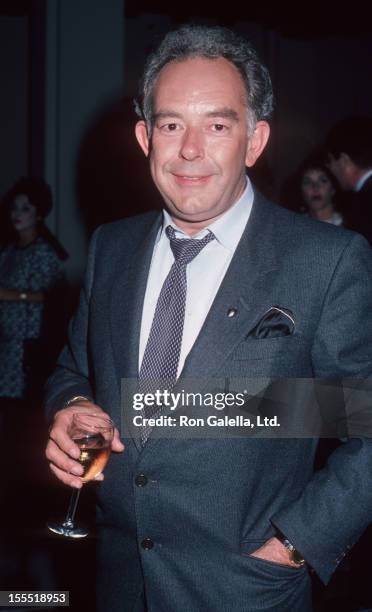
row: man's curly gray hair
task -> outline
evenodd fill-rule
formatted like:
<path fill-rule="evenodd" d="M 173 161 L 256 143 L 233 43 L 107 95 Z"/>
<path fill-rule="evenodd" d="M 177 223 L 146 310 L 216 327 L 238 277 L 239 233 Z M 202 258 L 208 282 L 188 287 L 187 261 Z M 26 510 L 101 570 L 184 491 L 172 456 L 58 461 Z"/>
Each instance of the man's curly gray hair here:
<path fill-rule="evenodd" d="M 271 81 L 267 68 L 261 63 L 255 50 L 245 38 L 224 27 L 210 27 L 195 25 L 185 25 L 167 34 L 157 49 L 149 57 L 146 63 L 141 83 L 139 96 L 135 103 L 137 113 L 146 123 L 149 131 L 151 131 L 153 120 L 153 93 L 157 78 L 162 68 L 170 62 L 178 62 L 195 57 L 203 57 L 209 59 L 224 58 L 232 63 L 238 70 L 243 80 L 246 89 L 249 131 L 253 132 L 257 121 L 270 119 L 273 108 L 273 95 Z"/>

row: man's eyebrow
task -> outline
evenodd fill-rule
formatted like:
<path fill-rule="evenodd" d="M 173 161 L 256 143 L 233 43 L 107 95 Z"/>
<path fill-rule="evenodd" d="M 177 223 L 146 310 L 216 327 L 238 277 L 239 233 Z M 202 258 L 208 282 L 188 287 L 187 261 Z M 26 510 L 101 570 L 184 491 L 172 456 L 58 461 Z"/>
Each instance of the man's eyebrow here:
<path fill-rule="evenodd" d="M 230 108 L 226 107 L 223 108 L 214 110 L 207 113 L 206 114 L 207 117 L 214 118 L 221 118 L 230 119 L 236 122 L 239 122 L 239 117 L 238 113 L 234 110 Z"/>
<path fill-rule="evenodd" d="M 228 107 L 225 107 L 211 111 L 205 113 L 205 116 L 209 118 L 220 118 L 229 119 L 235 122 L 239 122 L 239 117 L 238 113 L 234 110 Z M 162 119 L 169 118 L 175 118 L 182 119 L 182 115 L 174 111 L 166 109 L 153 114 L 153 121 L 155 122 Z"/>
<path fill-rule="evenodd" d="M 164 110 L 156 113 L 154 113 L 152 118 L 154 122 L 160 120 L 158 119 L 173 118 L 182 118 L 181 114 L 174 111 L 168 110 Z"/>

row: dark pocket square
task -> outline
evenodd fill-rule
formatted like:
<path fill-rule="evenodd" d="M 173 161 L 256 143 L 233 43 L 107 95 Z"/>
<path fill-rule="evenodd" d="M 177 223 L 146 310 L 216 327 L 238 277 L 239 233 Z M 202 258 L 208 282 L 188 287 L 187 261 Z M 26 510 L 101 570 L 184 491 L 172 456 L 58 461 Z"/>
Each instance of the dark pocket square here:
<path fill-rule="evenodd" d="M 260 339 L 269 338 L 273 338 L 283 336 L 287 336 L 293 334 L 295 329 L 295 322 L 293 314 L 289 309 L 278 306 L 272 306 L 263 316 L 256 326 L 248 333 L 247 337 L 252 337 Z"/>

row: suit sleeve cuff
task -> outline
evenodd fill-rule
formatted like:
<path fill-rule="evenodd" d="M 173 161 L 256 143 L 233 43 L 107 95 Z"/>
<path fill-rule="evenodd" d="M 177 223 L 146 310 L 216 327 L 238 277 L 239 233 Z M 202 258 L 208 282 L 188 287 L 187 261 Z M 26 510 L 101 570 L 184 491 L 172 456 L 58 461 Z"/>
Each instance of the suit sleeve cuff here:
<path fill-rule="evenodd" d="M 291 510 L 285 510 L 280 512 L 272 517 L 271 522 L 275 528 L 281 532 L 301 554 L 307 563 L 315 572 L 324 584 L 328 584 L 334 571 L 336 570 L 338 565 L 351 547 L 348 546 L 346 552 L 333 543 L 333 546 L 326 546 L 325 542 L 322 544 L 320 537 L 312 538 L 309 533 L 309 529 L 302 529 L 300 522 L 293 519 L 291 514 Z"/>
<path fill-rule="evenodd" d="M 71 398 L 78 397 L 84 397 L 90 401 L 94 402 L 94 400 L 91 388 L 89 384 L 85 385 L 79 384 L 68 388 L 54 396 L 53 396 L 46 402 L 45 409 L 46 417 L 49 424 L 51 423 L 53 419 L 56 412 L 62 409 Z"/>

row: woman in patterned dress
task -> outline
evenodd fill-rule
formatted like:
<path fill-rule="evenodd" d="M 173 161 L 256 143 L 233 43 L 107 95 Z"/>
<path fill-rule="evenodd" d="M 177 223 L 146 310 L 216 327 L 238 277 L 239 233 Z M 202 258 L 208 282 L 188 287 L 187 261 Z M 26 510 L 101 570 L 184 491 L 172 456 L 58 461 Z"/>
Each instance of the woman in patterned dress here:
<path fill-rule="evenodd" d="M 62 280 L 61 259 L 66 258 L 66 254 L 57 242 L 52 247 L 50 234 L 44 225 L 44 219 L 52 207 L 52 198 L 50 188 L 42 179 L 30 178 L 21 178 L 12 188 L 4 198 L 4 204 L 7 208 L 13 237 L 12 241 L 0 251 L 0 398 L 9 398 L 20 399 L 24 397 L 33 367 L 40 372 L 40 363 L 26 364 L 26 359 L 36 361 L 38 353 L 33 350 L 37 345 L 41 333 L 46 299 Z"/>

